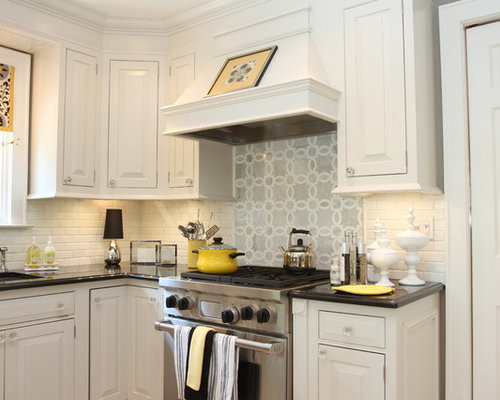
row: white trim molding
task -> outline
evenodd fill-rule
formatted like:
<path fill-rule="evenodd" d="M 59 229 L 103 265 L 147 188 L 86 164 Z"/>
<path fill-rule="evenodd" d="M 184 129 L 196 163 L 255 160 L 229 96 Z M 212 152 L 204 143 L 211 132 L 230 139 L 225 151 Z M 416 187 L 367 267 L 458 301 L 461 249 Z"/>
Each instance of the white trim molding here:
<path fill-rule="evenodd" d="M 486 22 L 500 18 L 500 3 L 496 0 L 463 0 L 440 7 L 440 35 L 442 90 L 445 192 L 446 196 L 448 217 L 448 264 L 446 292 L 446 400 L 472 400 L 472 327 L 471 256 L 470 201 L 468 131 L 468 119 L 465 32 L 465 28 L 473 24 Z"/>

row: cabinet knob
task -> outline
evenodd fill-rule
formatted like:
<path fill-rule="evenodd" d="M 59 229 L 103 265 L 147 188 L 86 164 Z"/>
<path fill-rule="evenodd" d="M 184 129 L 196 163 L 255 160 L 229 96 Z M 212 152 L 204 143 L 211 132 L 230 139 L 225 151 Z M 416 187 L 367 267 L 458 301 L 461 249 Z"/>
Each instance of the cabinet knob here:
<path fill-rule="evenodd" d="M 100 297 L 96 297 L 94 300 L 96 304 L 100 304 L 101 302 L 101 298 Z"/>
<path fill-rule="evenodd" d="M 109 186 L 115 186 L 116 183 L 115 180 L 110 180 L 109 182 Z"/>
<path fill-rule="evenodd" d="M 150 297 L 150 303 L 153 304 L 157 301 L 156 300 L 154 297 Z"/>
<path fill-rule="evenodd" d="M 345 326 L 344 324 L 343 332 L 345 336 L 350 336 L 352 332 L 352 328 L 351 326 L 346 324 Z"/>
<path fill-rule="evenodd" d="M 346 170 L 346 175 L 349 176 L 353 176 L 355 173 L 355 169 L 351 167 L 347 167 Z"/>
<path fill-rule="evenodd" d="M 193 185 L 193 179 L 187 178 L 186 180 L 186 184 L 191 185 Z"/>
<path fill-rule="evenodd" d="M 324 350 L 319 350 L 318 352 L 318 356 L 320 359 L 324 359 L 326 357 L 326 353 L 328 353 Z"/>
<path fill-rule="evenodd" d="M 71 183 L 72 179 L 71 176 L 66 176 L 64 179 L 64 183 Z"/>
<path fill-rule="evenodd" d="M 15 332 L 10 332 L 9 335 L 9 341 L 12 342 L 18 341 L 17 340 L 17 333 Z"/>
<path fill-rule="evenodd" d="M 63 310 L 65 307 L 64 303 L 61 302 L 57 304 L 57 308 L 60 310 Z"/>

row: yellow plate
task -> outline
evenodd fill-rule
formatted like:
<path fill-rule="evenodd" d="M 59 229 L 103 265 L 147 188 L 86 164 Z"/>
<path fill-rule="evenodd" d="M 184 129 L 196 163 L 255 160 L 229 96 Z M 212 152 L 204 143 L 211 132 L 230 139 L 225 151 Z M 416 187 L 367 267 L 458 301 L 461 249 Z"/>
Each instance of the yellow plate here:
<path fill-rule="evenodd" d="M 394 288 L 390 287 L 383 286 L 377 285 L 345 285 L 341 286 L 334 287 L 335 290 L 348 293 L 362 295 L 379 295 L 388 294 L 394 292 Z"/>

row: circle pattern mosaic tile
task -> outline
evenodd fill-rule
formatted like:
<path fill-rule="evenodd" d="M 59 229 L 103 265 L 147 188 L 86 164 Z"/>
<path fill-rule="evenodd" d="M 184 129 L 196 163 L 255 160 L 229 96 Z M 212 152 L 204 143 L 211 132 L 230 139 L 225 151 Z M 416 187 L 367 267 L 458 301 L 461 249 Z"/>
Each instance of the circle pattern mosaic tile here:
<path fill-rule="evenodd" d="M 344 229 L 349 228 L 360 232 L 362 216 L 362 203 L 360 198 L 346 196 L 332 195 L 331 191 L 337 180 L 337 142 L 335 133 L 318 136 L 245 145 L 235 147 L 235 183 L 237 199 L 235 205 L 235 243 L 239 250 L 247 252 L 245 258 L 239 264 L 250 264 L 282 266 L 283 256 L 280 246 L 288 248 L 288 235 L 292 228 L 307 229 L 311 231 L 313 238 L 313 248 L 317 255 L 317 266 L 324 269 L 329 268 L 331 257 L 339 253 Z"/>

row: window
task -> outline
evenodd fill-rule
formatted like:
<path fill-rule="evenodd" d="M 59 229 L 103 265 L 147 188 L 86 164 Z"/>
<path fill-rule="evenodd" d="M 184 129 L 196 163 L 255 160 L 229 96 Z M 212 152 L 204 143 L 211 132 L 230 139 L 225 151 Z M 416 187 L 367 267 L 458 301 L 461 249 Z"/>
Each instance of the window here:
<path fill-rule="evenodd" d="M 20 225 L 25 224 L 28 174 L 28 155 L 30 96 L 31 62 L 31 55 L 0 46 L 0 225 Z"/>

